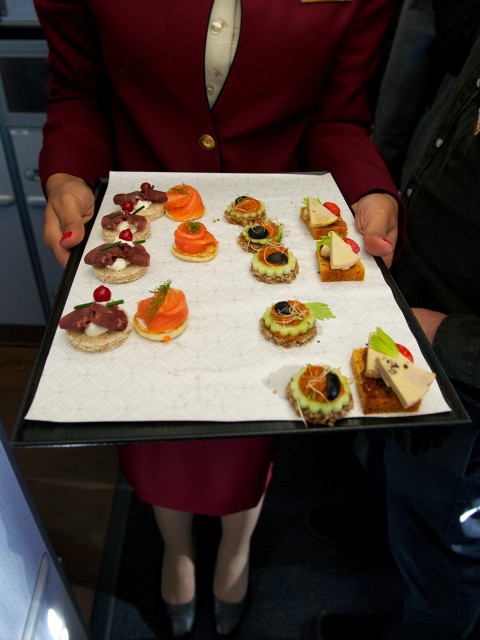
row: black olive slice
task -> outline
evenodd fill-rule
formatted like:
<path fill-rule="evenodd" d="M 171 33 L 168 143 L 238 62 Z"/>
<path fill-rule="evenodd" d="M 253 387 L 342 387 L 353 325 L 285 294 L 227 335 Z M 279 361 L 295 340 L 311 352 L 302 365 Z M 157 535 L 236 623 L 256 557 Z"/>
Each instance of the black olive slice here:
<path fill-rule="evenodd" d="M 268 232 L 266 228 L 260 225 L 256 225 L 251 227 L 248 229 L 248 236 L 253 240 L 255 240 L 264 239 L 268 237 Z"/>
<path fill-rule="evenodd" d="M 235 206 L 236 205 L 242 202 L 244 199 L 248 197 L 249 196 L 243 195 L 238 197 L 237 197 L 234 202 Z"/>
<path fill-rule="evenodd" d="M 286 301 L 279 301 L 281 302 L 277 302 L 274 306 L 274 309 L 277 314 L 284 316 L 288 316 L 292 314 L 292 308 L 288 302 Z"/>
<path fill-rule="evenodd" d="M 284 265 L 288 263 L 288 255 L 282 252 L 274 252 L 269 255 L 267 259 L 269 264 L 270 263 L 276 265 Z"/>
<path fill-rule="evenodd" d="M 327 400 L 334 400 L 339 396 L 341 387 L 340 380 L 337 374 L 330 371 L 327 374 Z"/>

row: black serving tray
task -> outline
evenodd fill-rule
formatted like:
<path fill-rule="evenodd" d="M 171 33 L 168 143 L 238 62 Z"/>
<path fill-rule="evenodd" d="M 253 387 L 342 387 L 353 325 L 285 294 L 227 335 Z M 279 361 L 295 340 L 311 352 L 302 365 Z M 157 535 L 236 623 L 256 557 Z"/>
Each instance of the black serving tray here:
<path fill-rule="evenodd" d="M 364 417 L 346 418 L 337 422 L 334 428 L 322 427 L 308 427 L 300 420 L 249 422 L 242 421 L 234 422 L 135 422 L 134 426 L 126 422 L 105 422 L 97 423 L 87 422 L 63 423 L 29 420 L 25 418 L 36 391 L 62 311 L 96 216 L 86 226 L 85 238 L 72 252 L 58 291 L 42 342 L 39 350 L 17 419 L 11 441 L 14 447 L 44 447 L 100 445 L 155 441 L 260 436 L 299 433 L 332 433 L 338 431 L 355 431 L 369 429 L 388 429 L 458 425 L 471 422 L 469 417 L 455 390 L 441 366 L 418 323 L 382 260 L 376 259 L 381 272 L 419 345 L 430 368 L 436 372 L 438 385 L 451 411 L 427 415 L 417 415 L 408 413 L 400 417 Z M 100 206 L 108 183 L 106 178 L 98 183 L 95 192 L 96 214 Z"/>

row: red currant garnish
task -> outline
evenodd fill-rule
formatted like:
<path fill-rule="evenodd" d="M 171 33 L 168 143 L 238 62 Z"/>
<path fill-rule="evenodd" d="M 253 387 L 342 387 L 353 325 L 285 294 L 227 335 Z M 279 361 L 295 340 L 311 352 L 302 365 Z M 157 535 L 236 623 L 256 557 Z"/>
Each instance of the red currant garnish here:
<path fill-rule="evenodd" d="M 132 213 L 130 212 L 134 211 L 134 206 L 131 202 L 127 201 L 125 202 L 123 202 L 121 206 L 122 210 L 127 213 Z"/>
<path fill-rule="evenodd" d="M 126 241 L 132 241 L 133 239 L 133 234 L 131 229 L 127 227 L 127 229 L 122 230 L 119 235 L 119 239 Z"/>
<path fill-rule="evenodd" d="M 96 302 L 108 302 L 111 298 L 111 293 L 110 289 L 102 285 L 95 289 L 93 293 L 93 297 Z"/>
<path fill-rule="evenodd" d="M 152 188 L 150 183 L 146 182 L 143 182 L 140 186 L 140 190 L 143 192 L 151 189 Z"/>

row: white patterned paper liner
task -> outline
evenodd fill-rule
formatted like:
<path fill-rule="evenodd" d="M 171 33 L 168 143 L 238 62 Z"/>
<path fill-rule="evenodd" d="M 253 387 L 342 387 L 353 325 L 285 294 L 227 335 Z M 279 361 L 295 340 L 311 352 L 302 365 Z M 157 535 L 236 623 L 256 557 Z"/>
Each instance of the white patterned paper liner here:
<path fill-rule="evenodd" d="M 190 310 L 186 332 L 167 343 L 151 342 L 133 331 L 124 345 L 107 353 L 82 353 L 71 346 L 64 330 L 57 329 L 32 403 L 25 418 L 29 420 L 69 423 L 83 422 L 272 421 L 298 420 L 284 393 L 291 375 L 307 364 L 330 364 L 352 379 L 350 357 L 353 349 L 366 345 L 369 333 L 379 327 L 412 351 L 417 365 L 428 368 L 422 353 L 375 260 L 364 251 L 361 235 L 356 231 L 352 215 L 331 175 L 267 174 L 218 174 L 111 172 L 108 186 L 84 253 L 102 243 L 100 217 L 117 209 L 112 200 L 115 194 L 136 190 L 144 180 L 164 191 L 182 182 L 198 188 L 207 210 L 201 220 L 219 241 L 218 255 L 208 263 L 183 262 L 172 254 L 173 233 L 179 223 L 164 216 L 152 223 L 152 237 L 143 245 L 151 255 L 151 264 L 145 276 L 132 283 L 110 286 L 113 299 L 124 299 L 123 309 L 133 318 L 138 300 L 149 297 L 153 289 L 167 280 L 185 293 Z M 284 224 L 283 243 L 296 255 L 300 272 L 291 284 L 268 284 L 256 280 L 250 272 L 251 256 L 236 243 L 242 227 L 227 223 L 223 216 L 227 203 L 246 193 L 265 202 L 268 217 Z M 318 271 L 315 242 L 300 219 L 300 206 L 307 195 L 338 203 L 349 228 L 349 236 L 359 243 L 366 273 L 364 282 L 321 283 Z M 336 317 L 318 322 L 318 337 L 301 347 L 286 349 L 267 341 L 260 333 L 259 320 L 267 307 L 283 299 L 326 303 Z M 62 316 L 72 310 L 75 305 L 92 300 L 93 290 L 101 283 L 82 259 L 71 287 Z M 423 401 L 418 414 L 432 414 L 451 411 L 435 381 Z M 363 417 L 359 396 L 352 381 L 355 406 L 347 417 Z"/>

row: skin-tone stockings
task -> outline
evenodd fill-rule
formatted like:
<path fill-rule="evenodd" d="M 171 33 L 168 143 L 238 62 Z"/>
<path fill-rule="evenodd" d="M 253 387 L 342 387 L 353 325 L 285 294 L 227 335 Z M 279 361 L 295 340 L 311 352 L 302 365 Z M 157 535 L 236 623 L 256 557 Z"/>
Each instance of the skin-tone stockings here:
<path fill-rule="evenodd" d="M 192 537 L 192 528 L 193 514 L 154 506 L 154 515 L 164 543 L 164 554 L 162 572 L 162 597 L 168 604 L 184 604 L 190 602 L 195 594 L 195 568 L 194 545 Z M 238 603 L 244 598 L 248 585 L 250 541 L 259 517 L 263 503 L 263 496 L 257 506 L 251 509 L 221 517 L 222 534 L 218 550 L 214 576 L 213 592 L 218 599 L 227 603 Z"/>

